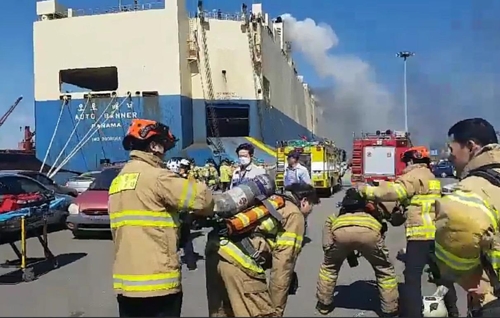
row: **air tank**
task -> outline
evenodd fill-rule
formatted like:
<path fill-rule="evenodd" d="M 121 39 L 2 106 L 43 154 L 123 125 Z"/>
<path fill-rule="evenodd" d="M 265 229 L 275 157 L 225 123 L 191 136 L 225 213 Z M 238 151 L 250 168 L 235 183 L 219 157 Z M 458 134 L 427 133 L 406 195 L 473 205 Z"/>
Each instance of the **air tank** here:
<path fill-rule="evenodd" d="M 215 205 L 214 210 L 219 216 L 227 218 L 235 215 L 240 212 L 241 212 L 257 203 L 259 199 L 264 199 L 274 194 L 275 194 L 276 188 L 274 180 L 267 174 L 257 176 L 253 179 L 246 181 L 219 195 L 215 198 Z"/>

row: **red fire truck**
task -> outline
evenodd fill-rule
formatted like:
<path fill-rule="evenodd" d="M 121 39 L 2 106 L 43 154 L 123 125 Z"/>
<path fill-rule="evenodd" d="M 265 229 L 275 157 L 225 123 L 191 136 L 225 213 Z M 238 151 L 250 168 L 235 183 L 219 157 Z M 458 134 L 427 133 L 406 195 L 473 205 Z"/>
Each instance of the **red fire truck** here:
<path fill-rule="evenodd" d="M 354 186 L 357 183 L 366 183 L 384 180 L 394 180 L 397 176 L 401 175 L 406 165 L 400 161 L 401 155 L 409 148 L 413 146 L 408 133 L 388 130 L 384 131 L 377 130 L 376 133 L 363 133 L 358 137 L 354 134 L 353 146 L 352 169 L 351 181 Z"/>

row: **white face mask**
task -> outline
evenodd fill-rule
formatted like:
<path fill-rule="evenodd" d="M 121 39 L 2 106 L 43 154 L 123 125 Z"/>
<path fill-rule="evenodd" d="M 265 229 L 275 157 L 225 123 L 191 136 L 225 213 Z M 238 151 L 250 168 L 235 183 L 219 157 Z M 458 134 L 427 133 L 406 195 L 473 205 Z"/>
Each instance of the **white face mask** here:
<path fill-rule="evenodd" d="M 239 157 L 239 162 L 241 166 L 248 166 L 246 165 L 250 164 L 251 159 L 247 157 Z"/>

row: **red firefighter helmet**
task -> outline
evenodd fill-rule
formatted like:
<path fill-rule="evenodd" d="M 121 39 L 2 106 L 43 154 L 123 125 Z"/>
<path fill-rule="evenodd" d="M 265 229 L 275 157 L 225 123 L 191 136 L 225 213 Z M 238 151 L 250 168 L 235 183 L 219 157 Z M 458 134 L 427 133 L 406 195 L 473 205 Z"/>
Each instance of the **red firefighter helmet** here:
<path fill-rule="evenodd" d="M 430 154 L 428 149 L 424 146 L 414 146 L 416 147 L 412 147 L 407 150 L 401 155 L 401 159 L 403 162 L 407 162 L 411 160 L 418 159 L 430 159 Z"/>
<path fill-rule="evenodd" d="M 166 150 L 172 149 L 178 140 L 171 132 L 169 127 L 157 121 L 144 119 L 133 119 L 131 124 L 123 140 L 123 148 L 128 151 L 133 150 L 154 138 L 158 142 L 162 143 Z"/>

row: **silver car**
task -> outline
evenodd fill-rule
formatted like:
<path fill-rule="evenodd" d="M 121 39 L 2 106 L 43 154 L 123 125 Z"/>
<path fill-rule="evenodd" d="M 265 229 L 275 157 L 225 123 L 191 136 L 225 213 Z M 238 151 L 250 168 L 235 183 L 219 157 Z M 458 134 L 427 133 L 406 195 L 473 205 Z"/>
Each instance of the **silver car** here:
<path fill-rule="evenodd" d="M 87 190 L 90 185 L 94 180 L 101 172 L 102 171 L 91 171 L 82 174 L 78 176 L 74 177 L 71 178 L 67 181 L 66 186 L 71 188 L 76 189 L 79 194 L 82 193 Z"/>

